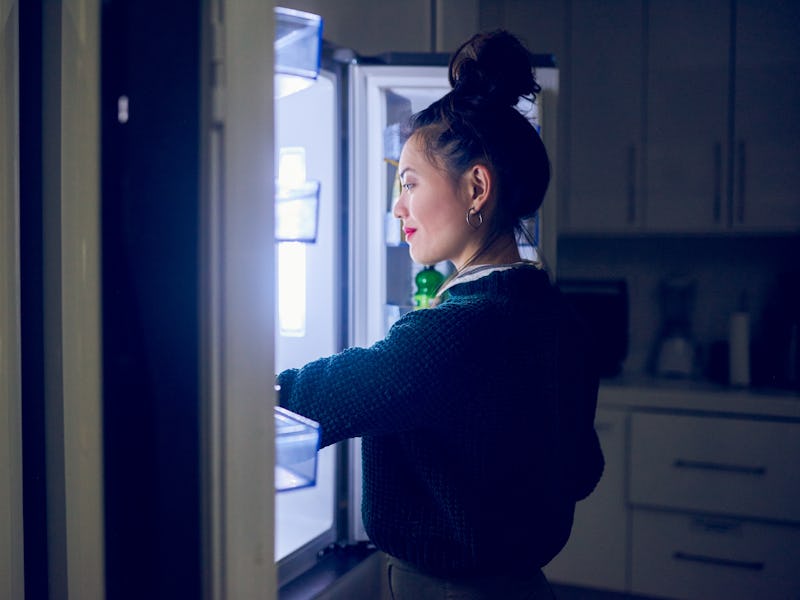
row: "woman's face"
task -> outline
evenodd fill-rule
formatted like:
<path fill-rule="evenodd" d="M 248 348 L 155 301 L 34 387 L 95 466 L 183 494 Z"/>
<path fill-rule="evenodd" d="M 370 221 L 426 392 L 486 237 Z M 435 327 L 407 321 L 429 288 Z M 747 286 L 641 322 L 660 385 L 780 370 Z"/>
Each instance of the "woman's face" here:
<path fill-rule="evenodd" d="M 420 264 L 431 265 L 450 259 L 458 269 L 477 249 L 475 230 L 466 223 L 466 214 L 471 204 L 470 189 L 465 177 L 455 185 L 447 175 L 428 160 L 416 136 L 412 136 L 405 144 L 399 160 L 399 172 L 402 189 L 393 211 L 395 217 L 402 220 L 403 231 L 410 248 L 411 259 Z"/>

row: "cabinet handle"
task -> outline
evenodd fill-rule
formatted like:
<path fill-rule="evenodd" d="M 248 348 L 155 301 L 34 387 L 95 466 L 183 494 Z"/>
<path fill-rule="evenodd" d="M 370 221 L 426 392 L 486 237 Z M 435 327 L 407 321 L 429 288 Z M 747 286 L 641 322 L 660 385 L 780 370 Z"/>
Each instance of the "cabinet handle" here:
<path fill-rule="evenodd" d="M 762 466 L 756 467 L 741 465 L 734 465 L 721 463 L 680 459 L 676 459 L 673 463 L 673 467 L 681 469 L 706 470 L 709 471 L 718 471 L 756 476 L 762 476 L 766 474 L 767 468 Z"/>
<path fill-rule="evenodd" d="M 738 534 L 742 528 L 742 524 L 739 520 L 716 517 L 695 517 L 691 522 L 693 528 L 699 529 L 706 532 L 710 532 L 722 534 Z"/>
<path fill-rule="evenodd" d="M 673 558 L 676 560 L 729 567 L 754 571 L 762 571 L 765 566 L 765 562 L 753 561 L 742 561 L 697 554 L 687 553 L 679 551 L 673 553 Z"/>
<path fill-rule="evenodd" d="M 636 219 L 636 148 L 634 144 L 628 147 L 627 160 L 627 213 L 626 217 L 629 224 L 633 224 Z"/>
<path fill-rule="evenodd" d="M 721 219 L 722 191 L 722 148 L 721 143 L 718 142 L 714 144 L 713 154 L 714 164 L 714 187 L 713 210 L 713 222 L 719 224 Z"/>
<path fill-rule="evenodd" d="M 744 141 L 740 141 L 738 145 L 738 194 L 737 212 L 736 217 L 739 224 L 744 223 L 745 213 L 746 191 L 746 146 Z"/>

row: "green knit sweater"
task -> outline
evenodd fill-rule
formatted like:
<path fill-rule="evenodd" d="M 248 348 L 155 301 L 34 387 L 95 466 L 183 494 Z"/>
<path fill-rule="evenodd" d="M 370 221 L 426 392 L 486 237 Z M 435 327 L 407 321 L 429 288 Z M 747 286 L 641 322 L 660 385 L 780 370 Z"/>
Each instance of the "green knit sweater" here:
<path fill-rule="evenodd" d="M 428 572 L 444 576 L 520 573 L 545 565 L 563 547 L 570 533 L 575 502 L 589 494 L 600 478 L 604 462 L 593 427 L 598 381 L 590 366 L 591 353 L 580 327 L 543 271 L 527 266 L 492 273 L 475 281 L 454 285 L 441 305 L 408 313 L 394 324 L 385 338 L 368 348 L 354 348 L 279 374 L 280 404 L 321 424 L 322 446 L 353 437 L 362 436 L 363 486 L 362 512 L 366 531 L 377 547 Z"/>

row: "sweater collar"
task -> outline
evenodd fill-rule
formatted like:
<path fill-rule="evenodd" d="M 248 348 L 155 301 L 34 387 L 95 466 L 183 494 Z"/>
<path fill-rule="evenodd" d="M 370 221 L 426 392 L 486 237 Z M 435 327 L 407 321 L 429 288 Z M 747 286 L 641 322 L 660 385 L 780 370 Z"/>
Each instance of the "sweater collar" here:
<path fill-rule="evenodd" d="M 494 273 L 523 268 L 541 270 L 541 264 L 531 261 L 524 260 L 519 262 L 500 264 L 493 264 L 473 265 L 465 269 L 443 285 L 437 293 L 437 297 L 441 297 L 454 287 L 462 284 L 474 282 L 484 278 Z"/>

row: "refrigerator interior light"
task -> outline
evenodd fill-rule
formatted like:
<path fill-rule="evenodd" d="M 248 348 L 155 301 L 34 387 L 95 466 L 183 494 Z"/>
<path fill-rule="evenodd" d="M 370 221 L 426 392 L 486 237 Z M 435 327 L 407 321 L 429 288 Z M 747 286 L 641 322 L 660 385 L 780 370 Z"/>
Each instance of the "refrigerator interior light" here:
<path fill-rule="evenodd" d="M 287 8 L 275 7 L 276 26 L 275 45 L 275 96 L 279 98 L 296 92 L 309 86 L 317 77 L 319 73 L 322 41 L 322 19 L 319 15 Z"/>
<path fill-rule="evenodd" d="M 279 406 L 274 406 L 275 437 L 276 442 L 275 477 L 275 483 L 276 491 L 286 491 L 315 485 L 317 472 L 317 453 L 319 449 L 319 424 L 314 421 L 291 412 Z"/>
<path fill-rule="evenodd" d="M 306 332 L 306 245 L 298 242 L 284 242 L 278 244 L 278 318 L 280 335 L 287 337 L 304 337 Z"/>

